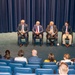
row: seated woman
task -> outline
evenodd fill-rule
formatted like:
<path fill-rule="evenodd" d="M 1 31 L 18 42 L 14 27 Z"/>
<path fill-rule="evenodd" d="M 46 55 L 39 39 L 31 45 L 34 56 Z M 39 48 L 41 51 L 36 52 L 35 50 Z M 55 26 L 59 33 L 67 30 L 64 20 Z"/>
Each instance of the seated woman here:
<path fill-rule="evenodd" d="M 10 54 L 10 52 L 11 51 L 7 50 L 6 49 L 5 54 L 2 58 L 3 59 L 5 59 L 13 61 L 13 59 Z"/>
<path fill-rule="evenodd" d="M 44 62 L 56 62 L 55 57 L 54 59 L 54 55 L 55 54 L 51 53 L 48 55 L 48 59 L 45 59 Z"/>
<path fill-rule="evenodd" d="M 70 58 L 70 56 L 67 52 L 67 54 L 64 54 L 63 58 L 64 59 L 60 61 L 60 63 L 63 62 L 67 63 L 65 62 L 71 62 L 71 65 L 73 63 Z"/>
<path fill-rule="evenodd" d="M 19 56 L 15 57 L 14 61 L 22 61 L 23 63 L 23 61 L 27 63 L 27 60 L 24 56 L 24 51 L 23 50 L 19 50 L 18 55 Z"/>

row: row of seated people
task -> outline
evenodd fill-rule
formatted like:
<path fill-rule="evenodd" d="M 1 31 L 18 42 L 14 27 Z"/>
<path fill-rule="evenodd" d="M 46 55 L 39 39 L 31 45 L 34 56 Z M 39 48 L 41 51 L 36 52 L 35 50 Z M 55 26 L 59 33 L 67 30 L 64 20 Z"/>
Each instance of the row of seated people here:
<path fill-rule="evenodd" d="M 74 58 L 70 59 L 70 55 L 68 54 L 64 54 L 63 58 L 65 59 L 60 61 L 59 62 L 55 60 L 54 54 L 52 53 L 51 52 L 48 56 L 48 59 L 45 59 L 43 62 L 42 58 L 39 58 L 37 54 L 37 50 L 33 49 L 32 52 L 32 57 L 28 58 L 28 61 L 26 57 L 24 57 L 24 51 L 23 50 L 19 50 L 18 55 L 18 57 L 13 58 L 12 56 L 11 58 L 10 51 L 8 50 L 5 51 L 5 55 L 4 56 L 0 55 L 0 59 L 5 59 L 13 61 L 23 61 L 27 63 L 31 63 L 36 62 L 34 63 L 39 62 L 37 63 L 41 62 L 39 63 L 46 62 L 54 62 L 58 64 L 62 62 L 71 62 L 72 65 L 74 61 L 75 63 L 75 59 Z"/>
<path fill-rule="evenodd" d="M 20 24 L 18 26 L 18 43 L 20 47 L 23 45 L 22 40 L 20 39 L 24 38 L 26 43 L 25 42 L 25 46 L 27 46 L 29 42 L 28 39 L 29 38 L 28 31 L 29 31 L 28 26 L 25 22 L 25 20 L 21 20 Z M 46 33 L 47 33 L 46 38 L 46 42 L 47 44 L 49 39 L 50 44 L 53 45 L 58 39 L 58 30 L 56 26 L 56 24 L 55 26 L 53 21 L 50 21 L 50 22 L 46 29 Z M 65 24 L 62 29 L 62 39 L 61 37 L 62 41 L 62 44 L 68 47 L 72 44 L 72 28 L 67 21 L 66 23 L 65 21 Z M 43 26 L 39 24 L 41 23 L 38 21 L 35 22 L 37 23 L 33 26 L 32 33 L 32 41 L 35 46 L 36 40 L 37 39 L 41 40 L 40 41 L 40 47 L 43 43 Z M 65 40 L 67 37 L 69 41 L 69 43 L 67 44 Z"/>
<path fill-rule="evenodd" d="M 18 53 L 18 57 L 16 57 L 15 56 L 14 61 L 23 61 L 27 63 L 33 63 L 34 65 L 34 61 L 36 64 L 36 62 L 40 62 L 41 64 L 42 60 L 42 59 L 37 56 L 37 50 L 32 50 L 32 57 L 29 58 L 27 62 L 27 58 L 24 57 L 24 51 L 22 50 L 21 49 Z M 71 62 L 71 64 L 73 64 L 73 60 L 72 62 L 70 58 L 69 60 L 70 56 L 69 54 L 64 54 L 64 60 L 61 60 L 59 64 L 59 65 L 63 64 L 62 68 L 66 71 L 66 68 L 69 69 L 68 65 L 64 62 Z M 44 62 L 56 62 L 56 60 L 54 58 L 54 54 L 50 53 L 48 56 L 48 59 L 45 59 Z M 10 57 L 10 52 L 11 51 L 7 50 L 6 49 L 5 54 L 2 58 L 2 59 L 6 59 L 9 60 L 9 59 L 13 61 L 11 55 Z M 65 73 L 68 73 L 68 69 L 67 72 Z M 58 64 L 58 63 L 57 62 L 57 64 Z M 66 65 L 66 66 L 65 67 L 65 65 Z M 59 68 L 60 68 L 60 67 L 59 66 Z"/>

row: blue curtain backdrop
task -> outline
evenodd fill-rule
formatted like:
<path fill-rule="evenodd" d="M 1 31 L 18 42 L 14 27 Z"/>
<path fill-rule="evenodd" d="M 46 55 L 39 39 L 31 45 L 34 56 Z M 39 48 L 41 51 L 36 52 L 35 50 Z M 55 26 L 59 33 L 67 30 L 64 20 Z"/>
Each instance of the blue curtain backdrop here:
<path fill-rule="evenodd" d="M 17 31 L 17 27 L 21 19 L 25 19 L 27 24 L 29 25 L 30 32 L 31 31 L 33 26 L 38 19 L 40 21 L 42 26 L 43 26 L 45 32 L 45 30 L 50 21 L 53 20 L 55 23 L 59 31 L 61 31 L 62 27 L 63 26 L 65 21 L 69 21 L 69 23 L 72 27 L 73 31 L 75 31 L 75 0 L 0 0 L 0 32 L 10 32 Z"/>

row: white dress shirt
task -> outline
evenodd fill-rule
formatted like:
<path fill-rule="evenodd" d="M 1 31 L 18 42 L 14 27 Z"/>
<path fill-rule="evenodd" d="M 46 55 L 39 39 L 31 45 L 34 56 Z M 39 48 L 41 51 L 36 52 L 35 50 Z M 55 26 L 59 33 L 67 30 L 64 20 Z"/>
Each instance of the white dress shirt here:
<path fill-rule="evenodd" d="M 39 26 L 37 26 L 38 30 L 39 33 Z"/>
<path fill-rule="evenodd" d="M 22 27 L 21 31 L 24 31 L 24 25 L 22 25 Z"/>

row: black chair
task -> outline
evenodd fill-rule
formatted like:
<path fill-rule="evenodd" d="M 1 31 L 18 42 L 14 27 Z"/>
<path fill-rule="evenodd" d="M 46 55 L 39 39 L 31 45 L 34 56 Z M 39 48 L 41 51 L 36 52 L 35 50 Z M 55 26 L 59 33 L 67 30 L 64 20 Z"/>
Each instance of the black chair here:
<path fill-rule="evenodd" d="M 25 36 L 23 35 L 21 35 L 21 39 L 23 45 L 24 44 L 26 43 L 25 41 L 27 41 L 27 44 L 28 46 L 29 42 L 29 33 L 27 33 L 27 40 L 25 40 Z M 19 32 L 18 35 L 19 37 Z M 24 38 L 24 41 L 23 40 Z"/>
<path fill-rule="evenodd" d="M 49 38 L 48 37 L 49 34 L 47 32 L 46 37 L 46 45 L 50 44 L 51 45 L 55 45 L 57 41 L 57 40 L 58 39 L 53 36 Z"/>
<path fill-rule="evenodd" d="M 63 39 L 62 41 L 63 37 L 63 33 L 62 32 L 61 39 L 61 44 L 63 44 Z M 66 39 L 64 40 L 66 40 L 66 44 L 68 44 L 68 42 L 67 42 L 69 39 L 67 36 Z M 73 33 L 71 34 L 72 36 L 72 44 L 73 42 Z"/>
<path fill-rule="evenodd" d="M 35 45 L 34 38 L 35 35 L 32 31 L 32 44 Z M 44 44 L 43 43 L 43 33 L 41 33 L 42 37 L 42 42 L 41 40 L 40 45 Z M 38 34 L 37 36 L 36 34 L 36 40 L 39 39 L 40 39 Z"/>

